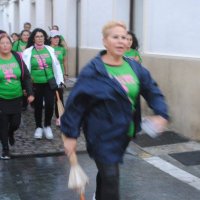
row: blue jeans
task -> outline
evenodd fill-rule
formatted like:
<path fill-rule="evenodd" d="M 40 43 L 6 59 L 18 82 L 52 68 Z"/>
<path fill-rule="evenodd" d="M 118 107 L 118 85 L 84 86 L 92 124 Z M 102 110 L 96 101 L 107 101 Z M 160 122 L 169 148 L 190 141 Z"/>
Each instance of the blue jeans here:
<path fill-rule="evenodd" d="M 97 161 L 95 161 L 98 169 L 98 172 L 96 178 L 96 200 L 118 200 L 120 199 L 119 194 L 119 164 L 104 164 Z"/>

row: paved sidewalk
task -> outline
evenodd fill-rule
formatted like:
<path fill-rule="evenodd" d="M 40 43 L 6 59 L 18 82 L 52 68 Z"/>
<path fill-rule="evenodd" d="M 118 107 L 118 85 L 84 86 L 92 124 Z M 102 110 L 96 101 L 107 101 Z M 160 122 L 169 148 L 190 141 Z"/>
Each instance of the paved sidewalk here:
<path fill-rule="evenodd" d="M 51 156 L 49 157 L 18 158 L 0 162 L 0 199 L 3 200 L 78 200 L 79 198 L 75 191 L 69 190 L 67 187 L 68 178 L 70 167 L 66 156 Z M 198 188 L 193 187 L 194 184 L 191 179 L 186 183 L 161 170 L 149 162 L 148 159 L 152 159 L 153 157 L 133 143 L 131 143 L 129 147 L 129 151 L 124 158 L 124 164 L 120 166 L 120 186 L 121 200 L 195 200 L 199 200 L 200 192 L 200 187 Z M 92 196 L 95 190 L 95 179 L 97 171 L 94 162 L 90 159 L 86 153 L 78 153 L 78 159 L 80 164 L 89 177 L 89 183 L 86 187 L 86 200 L 92 200 Z M 190 169 L 190 173 L 195 172 L 195 169 Z M 200 179 L 196 177 L 196 183 Z"/>

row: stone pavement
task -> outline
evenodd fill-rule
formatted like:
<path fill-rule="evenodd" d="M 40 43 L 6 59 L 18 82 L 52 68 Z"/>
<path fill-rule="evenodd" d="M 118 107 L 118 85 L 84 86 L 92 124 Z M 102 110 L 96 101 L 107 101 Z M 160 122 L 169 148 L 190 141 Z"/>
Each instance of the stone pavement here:
<path fill-rule="evenodd" d="M 27 157 L 35 156 L 54 155 L 64 154 L 63 144 L 61 138 L 61 133 L 59 128 L 55 126 L 55 116 L 53 117 L 52 122 L 52 130 L 54 135 L 54 139 L 52 140 L 47 140 L 44 136 L 43 139 L 39 140 L 34 139 L 33 136 L 35 129 L 34 114 L 34 110 L 29 106 L 27 110 L 23 112 L 22 113 L 22 119 L 20 128 L 16 131 L 15 136 L 16 141 L 14 146 L 10 148 L 11 153 L 12 157 L 14 157 L 29 156 Z M 66 82 L 67 87 L 68 88 L 64 90 L 64 99 L 66 100 L 69 93 L 70 89 L 74 84 L 76 79 L 72 78 L 68 78 Z M 78 140 L 78 146 L 77 150 L 80 151 L 85 151 L 85 141 L 83 135 L 81 135 L 81 136 Z"/>
<path fill-rule="evenodd" d="M 194 141 L 184 138 L 173 132 L 166 132 L 160 137 L 153 139 L 149 138 L 145 135 L 140 135 L 129 144 L 124 159 L 124 164 L 120 166 L 120 184 L 121 200 L 199 200 L 200 194 L 200 142 Z M 16 142 L 15 146 L 11 148 L 11 152 L 13 159 L 6 161 L 0 160 L 0 200 L 78 200 L 79 196 L 73 191 L 67 189 L 67 182 L 70 168 L 69 163 L 64 153 L 63 146 L 60 135 L 60 129 L 54 126 L 55 117 L 52 122 L 52 127 L 54 134 L 54 139 L 50 141 L 44 138 L 41 140 L 35 140 L 33 137 L 35 127 L 33 116 L 33 111 L 30 107 L 28 110 L 22 113 L 22 121 L 20 129 L 16 133 Z M 91 200 L 95 187 L 96 168 L 94 162 L 90 159 L 85 151 L 85 141 L 82 134 L 78 141 L 78 159 L 85 172 L 89 177 L 90 181 L 86 188 L 86 199 Z M 72 87 L 75 80 L 68 80 L 68 87 Z M 65 99 L 69 95 L 69 90 L 65 90 Z M 177 160 L 181 156 L 184 162 Z M 197 155 L 194 161 L 194 155 Z"/>
<path fill-rule="evenodd" d="M 67 188 L 67 184 L 70 167 L 66 156 L 48 156 L 46 157 L 25 157 L 17 158 L 6 161 L 0 161 L 0 199 L 3 200 L 78 200 L 79 198 L 75 191 L 72 191 Z M 192 183 L 191 177 L 188 183 L 181 180 L 168 173 L 165 172 L 147 161 L 154 157 L 140 147 L 138 147 L 135 143 L 131 142 L 124 159 L 124 163 L 120 167 L 120 186 L 121 200 L 199 200 L 200 188 L 194 187 L 196 185 Z M 97 171 L 94 162 L 90 159 L 86 153 L 78 153 L 78 159 L 80 164 L 89 177 L 89 183 L 86 187 L 86 200 L 92 200 L 92 196 L 95 189 L 95 177 Z M 196 166 L 196 168 L 185 167 L 179 164 L 179 167 L 191 173 L 186 174 L 189 178 L 189 174 L 195 174 L 196 180 L 193 181 L 198 183 L 200 175 L 200 166 Z M 167 160 L 177 165 L 174 161 Z"/>

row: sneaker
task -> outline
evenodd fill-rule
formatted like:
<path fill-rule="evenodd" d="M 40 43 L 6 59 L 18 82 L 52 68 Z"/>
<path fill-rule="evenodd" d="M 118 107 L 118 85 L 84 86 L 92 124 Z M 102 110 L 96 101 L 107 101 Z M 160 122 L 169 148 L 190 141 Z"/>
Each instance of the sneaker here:
<path fill-rule="evenodd" d="M 96 200 L 95 195 L 96 197 L 96 193 L 94 193 L 93 196 L 92 200 Z"/>
<path fill-rule="evenodd" d="M 9 150 L 3 150 L 1 158 L 3 160 L 9 160 L 11 158 L 9 152 Z"/>
<path fill-rule="evenodd" d="M 34 134 L 34 138 L 37 139 L 42 139 L 43 131 L 43 129 L 39 127 L 37 128 L 36 129 Z"/>
<path fill-rule="evenodd" d="M 48 126 L 44 128 L 44 133 L 46 138 L 50 140 L 53 139 L 53 135 L 52 130 L 50 126 Z"/>
<path fill-rule="evenodd" d="M 56 118 L 56 126 L 58 126 L 59 128 L 60 124 L 60 118 Z"/>

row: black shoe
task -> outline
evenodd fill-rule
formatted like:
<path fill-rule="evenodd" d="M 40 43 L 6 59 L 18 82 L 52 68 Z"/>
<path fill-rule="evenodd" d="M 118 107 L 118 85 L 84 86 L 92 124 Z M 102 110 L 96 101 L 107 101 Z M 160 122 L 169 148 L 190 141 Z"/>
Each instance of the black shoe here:
<path fill-rule="evenodd" d="M 9 152 L 9 150 L 3 150 L 1 158 L 3 160 L 9 160 L 11 158 Z"/>
<path fill-rule="evenodd" d="M 15 141 L 14 134 L 10 134 L 12 135 L 9 135 L 9 143 L 12 147 L 15 143 Z"/>

